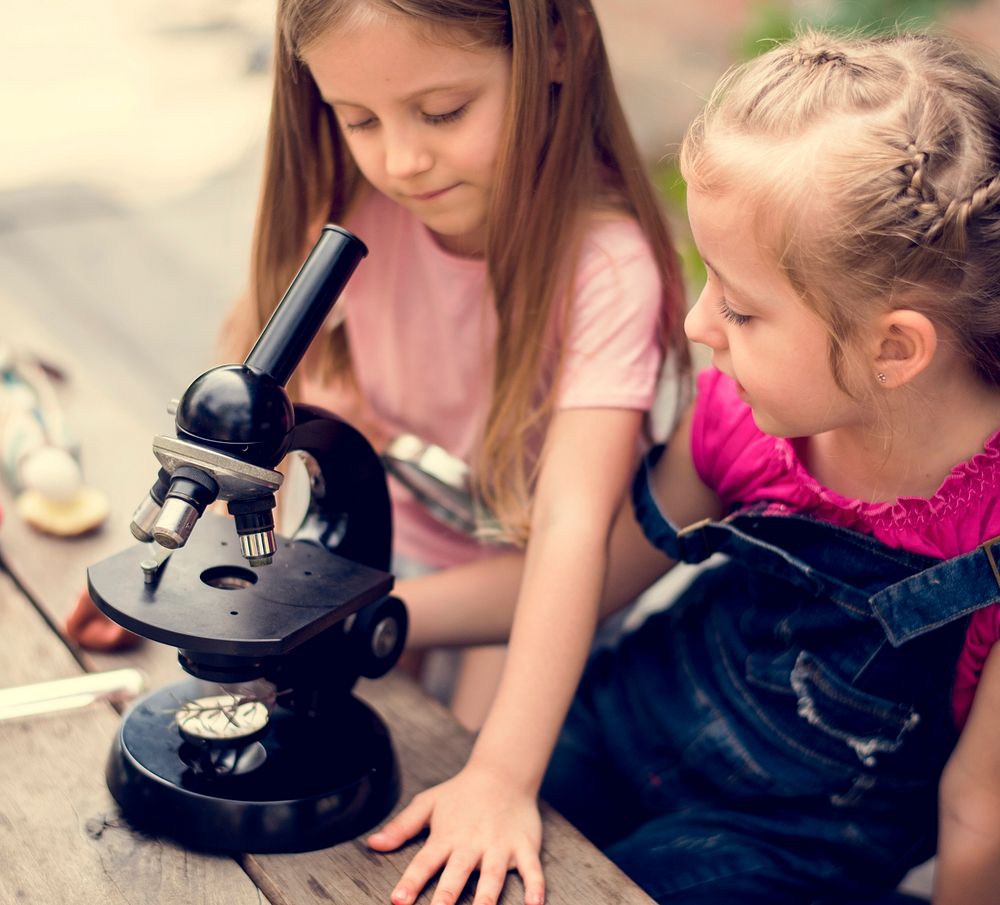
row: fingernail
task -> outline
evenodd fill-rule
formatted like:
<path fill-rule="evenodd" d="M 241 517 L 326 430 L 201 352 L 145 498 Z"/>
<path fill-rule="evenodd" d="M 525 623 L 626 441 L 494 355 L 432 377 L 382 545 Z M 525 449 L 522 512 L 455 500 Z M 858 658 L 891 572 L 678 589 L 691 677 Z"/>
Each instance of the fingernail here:
<path fill-rule="evenodd" d="M 391 895 L 391 900 L 398 905 L 408 905 L 412 901 L 412 897 L 408 889 L 402 888 L 397 888 Z"/>

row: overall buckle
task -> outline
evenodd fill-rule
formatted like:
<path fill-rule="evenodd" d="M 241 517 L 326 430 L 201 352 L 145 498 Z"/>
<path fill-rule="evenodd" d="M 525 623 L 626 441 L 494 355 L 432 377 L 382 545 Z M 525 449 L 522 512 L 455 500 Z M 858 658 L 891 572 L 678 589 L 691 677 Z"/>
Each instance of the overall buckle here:
<path fill-rule="evenodd" d="M 988 560 L 998 587 L 1000 587 L 1000 567 L 998 567 L 997 560 L 994 555 L 993 548 L 1000 543 L 1000 535 L 980 544 Z"/>

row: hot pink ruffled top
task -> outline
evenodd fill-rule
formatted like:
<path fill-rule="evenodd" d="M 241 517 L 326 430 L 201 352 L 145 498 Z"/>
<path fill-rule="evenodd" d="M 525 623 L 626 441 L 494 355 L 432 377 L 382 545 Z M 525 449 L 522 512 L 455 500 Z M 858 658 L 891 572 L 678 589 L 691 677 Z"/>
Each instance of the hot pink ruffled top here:
<path fill-rule="evenodd" d="M 944 559 L 967 553 L 984 541 L 1000 535 L 1000 430 L 988 439 L 981 453 L 955 467 L 931 498 L 904 497 L 892 502 L 873 503 L 847 498 L 821 485 L 810 475 L 797 455 L 797 441 L 770 436 L 757 429 L 750 408 L 739 398 L 734 381 L 712 368 L 699 375 L 697 405 L 693 427 L 692 450 L 695 466 L 706 485 L 716 491 L 725 507 L 771 501 L 770 513 L 799 512 L 873 536 L 889 546 Z M 952 701 L 957 726 L 964 726 L 986 658 L 1000 634 L 1000 605 L 992 605 L 973 613 L 957 668 Z"/>

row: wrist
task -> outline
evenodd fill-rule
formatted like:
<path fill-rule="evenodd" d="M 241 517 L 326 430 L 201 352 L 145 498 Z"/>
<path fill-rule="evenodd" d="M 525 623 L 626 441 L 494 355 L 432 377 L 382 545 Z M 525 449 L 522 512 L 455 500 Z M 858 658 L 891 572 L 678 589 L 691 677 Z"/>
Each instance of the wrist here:
<path fill-rule="evenodd" d="M 466 769 L 491 776 L 498 782 L 509 788 L 517 790 L 530 797 L 537 797 L 539 792 L 547 763 L 547 758 L 538 758 L 535 752 L 519 749 L 515 746 L 500 746 L 499 750 L 492 746 L 480 735 L 467 761 Z M 511 751 L 520 751 L 517 757 L 511 757 Z"/>

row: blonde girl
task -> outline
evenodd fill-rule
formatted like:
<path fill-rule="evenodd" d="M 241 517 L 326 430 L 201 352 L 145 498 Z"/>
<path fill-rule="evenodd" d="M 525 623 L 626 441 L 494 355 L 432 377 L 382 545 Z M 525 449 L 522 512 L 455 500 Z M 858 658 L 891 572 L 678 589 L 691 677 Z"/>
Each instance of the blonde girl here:
<path fill-rule="evenodd" d="M 942 38 L 907 34 L 869 40 L 807 33 L 727 75 L 685 140 L 682 155 L 693 235 L 708 268 L 708 282 L 686 320 L 687 335 L 711 350 L 713 366 L 699 377 L 697 401 L 664 452 L 657 450 L 634 482 L 634 515 L 625 511 L 614 532 L 605 606 L 610 609 L 676 559 L 707 564 L 674 605 L 589 663 L 555 752 L 542 792 L 660 903 L 766 905 L 867 901 L 894 888 L 906 871 L 937 851 L 934 905 L 984 905 L 998 901 L 1000 870 L 1000 528 L 1000 79 L 961 48 Z M 503 560 L 474 566 L 495 573 L 490 597 L 465 628 L 481 641 L 501 631 Z M 412 601 L 435 589 L 433 576 L 410 587 Z"/>

